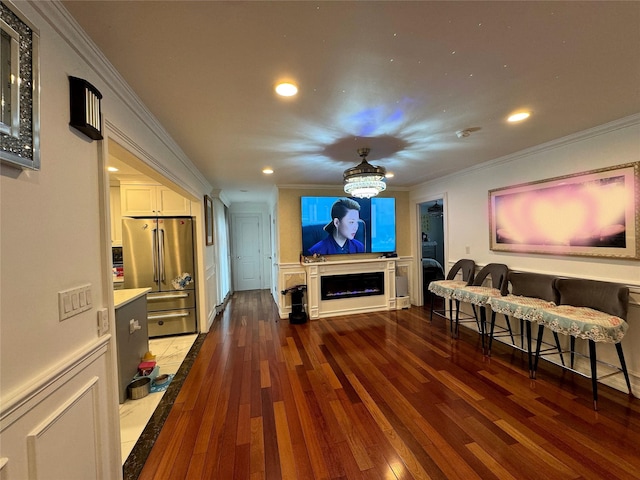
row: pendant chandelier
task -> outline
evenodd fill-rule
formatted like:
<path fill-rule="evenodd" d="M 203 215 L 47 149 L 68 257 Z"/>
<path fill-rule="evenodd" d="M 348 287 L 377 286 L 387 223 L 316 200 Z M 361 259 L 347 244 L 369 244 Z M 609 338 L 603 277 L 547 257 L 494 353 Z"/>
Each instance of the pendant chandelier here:
<path fill-rule="evenodd" d="M 438 200 L 436 200 L 436 203 L 428 208 L 427 211 L 428 215 L 433 216 L 439 217 L 443 216 L 443 206 L 438 203 Z"/>
<path fill-rule="evenodd" d="M 348 195 L 360 198 L 370 198 L 377 195 L 386 189 L 386 184 L 384 180 L 386 173 L 386 168 L 372 165 L 367 162 L 366 157 L 369 153 L 370 149 L 365 147 L 357 150 L 358 154 L 362 159 L 361 163 L 354 167 L 345 170 L 343 175 L 344 181 L 344 190 Z"/>

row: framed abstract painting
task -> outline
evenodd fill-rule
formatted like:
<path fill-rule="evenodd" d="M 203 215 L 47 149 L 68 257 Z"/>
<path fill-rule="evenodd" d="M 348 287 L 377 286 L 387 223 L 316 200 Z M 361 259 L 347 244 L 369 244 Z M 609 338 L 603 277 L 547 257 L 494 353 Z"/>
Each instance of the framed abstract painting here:
<path fill-rule="evenodd" d="M 640 260 L 640 161 L 627 164 L 491 190 L 489 191 L 490 247 L 493 251 L 537 253 L 632 259 Z"/>

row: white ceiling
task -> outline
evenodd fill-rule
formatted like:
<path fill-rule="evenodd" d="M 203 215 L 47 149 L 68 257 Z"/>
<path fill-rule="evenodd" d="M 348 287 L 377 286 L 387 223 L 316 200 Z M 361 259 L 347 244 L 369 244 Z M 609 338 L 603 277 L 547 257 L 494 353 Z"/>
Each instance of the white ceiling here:
<path fill-rule="evenodd" d="M 395 173 L 388 188 L 407 187 L 564 136 L 640 112 L 640 2 L 526 2 L 334 1 L 328 2 L 220 1 L 66 1 L 62 2 L 207 179 L 232 201 L 262 200 L 273 185 L 335 185 L 341 183 L 343 170 L 359 163 L 357 148 L 370 146 L 369 161 Z M 299 96 L 285 101 L 274 94 L 273 85 L 282 78 L 293 79 L 300 87 Z M 507 115 L 524 107 L 533 111 L 530 120 L 516 125 L 506 124 Z M 458 138 L 455 132 L 467 128 L 480 129 L 467 138 Z M 269 177 L 260 172 L 267 165 L 276 171 Z"/>

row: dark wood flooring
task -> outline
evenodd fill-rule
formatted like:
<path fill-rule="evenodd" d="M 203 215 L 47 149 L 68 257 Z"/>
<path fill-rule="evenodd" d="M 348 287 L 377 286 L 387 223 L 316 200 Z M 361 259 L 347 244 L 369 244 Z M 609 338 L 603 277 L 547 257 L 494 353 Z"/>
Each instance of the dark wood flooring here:
<path fill-rule="evenodd" d="M 442 318 L 429 322 L 429 310 L 417 307 L 405 310 L 329 318 L 294 326 L 280 318 L 268 291 L 238 292 L 206 337 L 139 477 L 144 479 L 337 479 L 640 479 L 640 400 L 601 384 L 599 391 L 599 411 L 593 411 L 590 381 L 542 361 L 536 381 L 529 380 L 526 355 L 503 344 L 494 345 L 491 357 L 482 356 L 478 334 L 462 327 L 459 339 L 452 339 Z"/>

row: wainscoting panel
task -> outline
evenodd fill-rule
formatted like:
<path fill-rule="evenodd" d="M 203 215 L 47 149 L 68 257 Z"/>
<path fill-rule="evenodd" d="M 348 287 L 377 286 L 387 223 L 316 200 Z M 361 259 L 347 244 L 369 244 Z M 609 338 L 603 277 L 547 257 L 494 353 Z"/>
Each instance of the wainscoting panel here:
<path fill-rule="evenodd" d="M 278 286 L 279 284 L 277 300 L 279 313 L 280 318 L 286 318 L 291 311 L 291 295 L 283 295 L 281 292 L 286 289 L 297 285 L 306 285 L 307 281 L 305 269 L 298 263 L 294 264 L 279 264 L 278 269 L 279 275 Z M 306 295 L 305 293 L 304 303 L 307 303 Z"/>
<path fill-rule="evenodd" d="M 100 459 L 96 449 L 99 442 L 97 436 L 98 428 L 97 399 L 96 394 L 98 377 L 94 377 L 81 389 L 61 408 L 48 418 L 27 436 L 29 472 L 29 480 L 85 479 L 100 478 Z"/>
<path fill-rule="evenodd" d="M 64 361 L 43 372 L 39 378 L 26 381 L 24 386 L 13 394 L 5 395 L 0 400 L 0 429 L 1 443 L 0 480 L 117 480 L 122 478 L 117 383 L 109 365 L 115 365 L 111 335 L 105 335 L 96 341 L 75 352 Z"/>
<path fill-rule="evenodd" d="M 212 325 L 217 313 L 217 304 L 221 303 L 223 302 L 218 302 L 217 295 L 217 277 L 215 264 L 206 268 L 206 288 L 208 301 L 207 310 L 207 319 L 206 332 L 209 328 Z"/>

